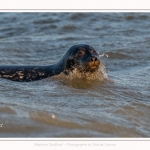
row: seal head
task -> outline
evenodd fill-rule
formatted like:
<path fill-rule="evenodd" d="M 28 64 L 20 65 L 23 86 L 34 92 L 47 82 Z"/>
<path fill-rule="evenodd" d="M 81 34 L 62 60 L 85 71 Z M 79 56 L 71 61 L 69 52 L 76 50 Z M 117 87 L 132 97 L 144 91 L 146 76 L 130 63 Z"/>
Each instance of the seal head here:
<path fill-rule="evenodd" d="M 98 70 L 100 63 L 99 56 L 95 49 L 92 46 L 83 44 L 78 44 L 80 45 L 75 45 L 70 48 L 67 52 L 69 54 L 65 54 L 69 56 L 66 62 L 66 70 L 72 70 L 76 69 L 80 72 L 94 72 Z"/>

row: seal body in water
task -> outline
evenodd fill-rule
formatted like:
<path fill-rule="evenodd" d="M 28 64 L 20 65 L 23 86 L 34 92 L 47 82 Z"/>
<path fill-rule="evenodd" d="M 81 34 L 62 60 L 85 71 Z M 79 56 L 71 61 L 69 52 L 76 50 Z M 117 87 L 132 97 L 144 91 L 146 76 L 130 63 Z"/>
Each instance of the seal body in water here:
<path fill-rule="evenodd" d="M 92 46 L 83 44 L 80 44 L 70 47 L 68 50 L 60 60 L 58 63 L 52 65 L 42 66 L 0 66 L 0 77 L 3 78 L 9 79 L 15 81 L 27 81 L 25 82 L 39 80 L 45 78 L 56 75 L 60 74 L 62 72 L 66 73 L 64 74 L 69 74 L 69 72 L 75 70 L 73 69 L 77 69 L 80 72 L 94 72 L 98 70 L 100 63 L 99 56 L 95 49 Z"/>

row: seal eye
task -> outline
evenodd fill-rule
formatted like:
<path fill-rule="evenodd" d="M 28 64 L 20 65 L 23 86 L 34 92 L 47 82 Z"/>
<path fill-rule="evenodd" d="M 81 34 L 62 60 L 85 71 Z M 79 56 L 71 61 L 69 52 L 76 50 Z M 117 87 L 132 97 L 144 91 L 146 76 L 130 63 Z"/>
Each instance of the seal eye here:
<path fill-rule="evenodd" d="M 85 51 L 84 50 L 80 50 L 77 54 L 78 57 L 80 57 L 84 55 L 85 53 Z"/>
<path fill-rule="evenodd" d="M 98 55 L 96 51 L 95 50 L 91 50 L 91 51 L 94 55 Z"/>

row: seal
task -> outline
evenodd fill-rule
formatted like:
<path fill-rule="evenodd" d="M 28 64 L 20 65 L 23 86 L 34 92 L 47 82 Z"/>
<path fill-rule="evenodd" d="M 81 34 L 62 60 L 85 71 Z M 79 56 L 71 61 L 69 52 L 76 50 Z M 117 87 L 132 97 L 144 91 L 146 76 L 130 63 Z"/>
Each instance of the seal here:
<path fill-rule="evenodd" d="M 80 44 L 70 47 L 68 50 L 63 56 L 56 64 L 44 66 L 13 66 L 9 65 L 5 66 L 0 66 L 0 77 L 3 78 L 9 79 L 15 81 L 25 82 L 34 81 L 50 77 L 56 75 L 57 75 L 63 72 L 64 73 L 67 75 L 75 69 L 76 69 L 80 72 L 85 72 L 83 73 L 90 72 L 95 72 L 98 70 L 100 63 L 99 56 L 95 49 L 92 46 L 84 44 Z"/>

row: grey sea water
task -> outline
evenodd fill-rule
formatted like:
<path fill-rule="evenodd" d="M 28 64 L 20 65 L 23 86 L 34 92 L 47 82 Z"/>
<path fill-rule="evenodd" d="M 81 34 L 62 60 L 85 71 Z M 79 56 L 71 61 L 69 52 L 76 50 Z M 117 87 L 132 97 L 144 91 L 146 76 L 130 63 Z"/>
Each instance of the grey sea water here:
<path fill-rule="evenodd" d="M 102 82 L 92 79 L 75 78 L 64 76 L 58 76 L 33 82 L 15 82 L 5 79 L 0 78 L 0 137 L 150 137 L 150 59 L 150 13 L 88 13 L 0 13 L 0 65 L 46 65 L 56 63 L 72 45 L 82 43 L 91 45 L 101 54 L 105 53 L 110 57 L 100 57 L 104 63 L 106 68 L 106 74 L 112 82 L 108 81 Z"/>

